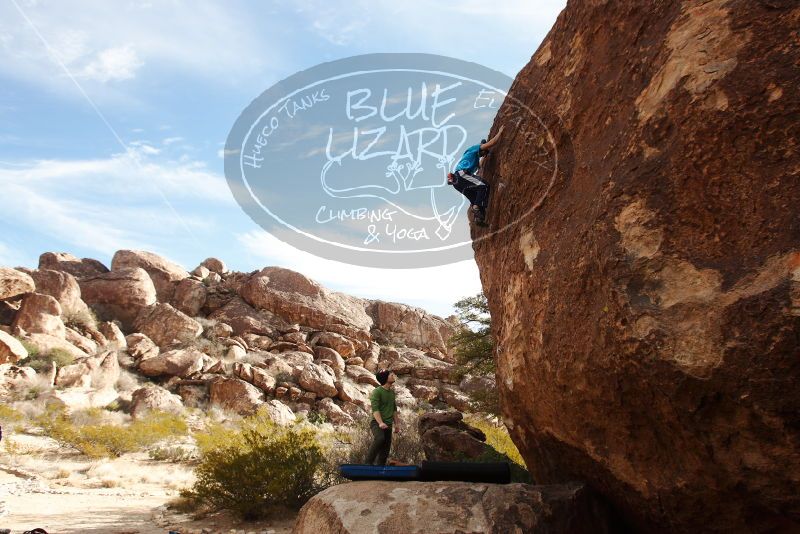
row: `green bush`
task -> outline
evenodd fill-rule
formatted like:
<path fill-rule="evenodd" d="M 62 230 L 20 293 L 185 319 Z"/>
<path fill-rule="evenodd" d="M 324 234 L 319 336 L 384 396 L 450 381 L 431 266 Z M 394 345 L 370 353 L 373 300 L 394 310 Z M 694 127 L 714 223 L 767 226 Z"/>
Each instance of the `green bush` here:
<path fill-rule="evenodd" d="M 79 309 L 75 310 L 71 309 L 65 309 L 62 314 L 62 318 L 65 325 L 76 330 L 82 331 L 87 328 L 97 328 L 98 320 L 92 309 L 86 309 Z"/>
<path fill-rule="evenodd" d="M 184 446 L 170 446 L 166 447 L 156 447 L 148 451 L 149 458 L 156 461 L 181 462 L 187 462 L 196 459 L 194 451 Z"/>
<path fill-rule="evenodd" d="M 127 453 L 141 450 L 165 438 L 186 435 L 188 429 L 184 420 L 173 414 L 154 412 L 125 426 L 103 423 L 102 410 L 88 410 L 70 417 L 62 408 L 49 408 L 43 415 L 36 419 L 36 424 L 42 428 L 46 434 L 60 442 L 73 448 L 92 458 L 117 457 Z"/>
<path fill-rule="evenodd" d="M 185 343 L 214 358 L 223 359 L 226 355 L 228 347 L 221 343 L 215 340 L 211 340 L 203 337 L 199 337 L 195 338 L 192 338 Z"/>
<path fill-rule="evenodd" d="M 297 426 L 283 427 L 276 425 L 263 412 L 243 421 L 239 429 L 226 428 L 219 425 L 211 428 L 206 436 L 197 435 L 201 456 L 196 471 L 197 480 L 192 488 L 183 492 L 181 496 L 216 510 L 227 509 L 247 520 L 262 518 L 272 510 L 283 507 L 298 509 L 311 497 L 331 483 L 326 470 L 325 448 L 317 439 L 314 430 Z"/>
<path fill-rule="evenodd" d="M 32 352 L 29 349 L 29 356 L 19 362 L 19 366 L 28 366 L 32 368 L 38 373 L 48 372 L 51 367 L 53 361 L 56 363 L 57 369 L 74 363 L 74 359 L 73 355 L 63 349 L 57 348 L 43 354 L 36 350 Z"/>
<path fill-rule="evenodd" d="M 327 417 L 322 413 L 314 411 L 308 412 L 308 422 L 312 424 L 320 426 L 320 425 L 324 425 L 327 421 Z"/>
<path fill-rule="evenodd" d="M 28 358 L 31 358 L 37 356 L 39 352 L 39 348 L 35 345 L 27 341 L 17 338 L 26 350 L 28 354 Z"/>
<path fill-rule="evenodd" d="M 9 406 L 8 405 L 0 404 L 0 422 L 12 423 L 21 421 L 24 419 L 24 415 L 20 412 Z"/>

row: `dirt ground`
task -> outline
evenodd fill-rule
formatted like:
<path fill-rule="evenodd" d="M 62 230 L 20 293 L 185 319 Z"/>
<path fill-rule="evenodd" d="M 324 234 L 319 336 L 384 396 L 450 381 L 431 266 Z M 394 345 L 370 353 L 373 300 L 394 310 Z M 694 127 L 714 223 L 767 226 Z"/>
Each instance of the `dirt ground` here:
<path fill-rule="evenodd" d="M 10 529 L 13 534 L 40 527 L 52 534 L 86 533 L 121 534 L 165 534 L 171 530 L 182 534 L 199 533 L 256 533 L 287 534 L 291 532 L 295 516 L 250 523 L 240 522 L 226 514 L 218 514 L 196 519 L 168 508 L 167 503 L 176 498 L 180 490 L 193 482 L 191 466 L 151 460 L 143 453 L 131 454 L 111 460 L 93 461 L 59 445 L 50 438 L 17 434 L 13 437 L 15 453 L 0 452 L 0 528 Z"/>

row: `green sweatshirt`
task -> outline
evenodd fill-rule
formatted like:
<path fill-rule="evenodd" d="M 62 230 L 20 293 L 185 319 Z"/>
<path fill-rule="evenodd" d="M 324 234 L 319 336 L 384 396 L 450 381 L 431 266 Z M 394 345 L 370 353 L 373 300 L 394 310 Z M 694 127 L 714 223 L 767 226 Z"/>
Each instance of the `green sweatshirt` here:
<path fill-rule="evenodd" d="M 379 386 L 374 389 L 370 395 L 372 413 L 376 412 L 380 412 L 383 422 L 387 424 L 387 425 L 392 424 L 394 415 L 396 410 L 395 395 L 394 391 L 386 389 L 381 386 Z"/>

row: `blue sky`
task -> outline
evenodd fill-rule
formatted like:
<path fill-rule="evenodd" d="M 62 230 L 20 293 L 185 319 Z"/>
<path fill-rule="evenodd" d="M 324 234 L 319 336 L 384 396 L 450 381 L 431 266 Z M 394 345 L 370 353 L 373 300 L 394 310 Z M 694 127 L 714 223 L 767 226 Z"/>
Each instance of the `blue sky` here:
<path fill-rule="evenodd" d="M 363 268 L 320 259 L 283 243 L 252 222 L 234 201 L 224 179 L 221 152 L 229 130 L 241 111 L 266 88 L 295 72 L 334 59 L 373 52 L 425 52 L 474 61 L 513 77 L 528 61 L 565 4 L 565 0 L 451 1 L 345 1 L 203 2 L 123 0 L 108 1 L 0 0 L 0 265 L 36 266 L 41 251 L 63 251 L 108 262 L 116 249 L 137 248 L 158 252 L 191 269 L 207 256 L 222 257 L 232 269 L 247 271 L 275 264 L 300 271 L 331 288 L 360 296 L 407 302 L 445 316 L 456 299 L 480 291 L 477 268 L 472 260 L 442 267 L 396 271 Z"/>

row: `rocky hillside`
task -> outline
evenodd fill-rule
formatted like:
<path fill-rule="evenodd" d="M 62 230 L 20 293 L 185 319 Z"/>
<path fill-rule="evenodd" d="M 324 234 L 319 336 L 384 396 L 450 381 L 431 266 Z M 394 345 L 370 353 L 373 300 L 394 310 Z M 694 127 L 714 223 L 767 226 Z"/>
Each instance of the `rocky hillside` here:
<path fill-rule="evenodd" d="M 518 117 L 516 99 L 540 116 L 558 147 L 558 175 L 538 165 L 539 145 L 524 133 L 534 125 L 523 122 L 510 129 L 487 162 L 486 177 L 493 184 L 489 223 L 499 229 L 522 218 L 521 223 L 474 245 L 497 339 L 498 380 L 506 421 L 536 481 L 552 483 L 573 479 L 585 480 L 608 497 L 632 524 L 647 532 L 800 532 L 800 119 L 798 83 L 800 10 L 796 0 L 570 1 L 542 45 L 516 79 L 492 130 Z"/>
<path fill-rule="evenodd" d="M 149 252 L 121 250 L 114 255 L 110 269 L 96 260 L 49 252 L 41 255 L 38 269 L 0 267 L 0 394 L 13 394 L 15 388 L 45 383 L 46 395 L 70 408 L 101 407 L 116 401 L 126 403 L 133 415 L 148 409 L 181 410 L 183 406 L 222 409 L 248 415 L 264 405 L 278 421 L 293 421 L 296 414 L 316 412 L 334 424 L 349 424 L 368 415 L 368 394 L 377 383 L 373 373 L 380 368 L 392 369 L 399 377 L 397 395 L 400 407 L 413 407 L 422 402 L 468 409 L 470 400 L 463 391 L 494 387 L 492 380 L 469 378 L 459 382 L 452 375 L 452 358 L 446 342 L 457 325 L 407 305 L 357 298 L 328 290 L 299 273 L 273 266 L 253 273 L 229 272 L 222 261 L 210 257 L 190 272 L 168 260 Z M 46 366 L 36 370 L 16 363 L 45 358 Z M 133 375 L 136 387 L 120 387 L 122 374 Z"/>

